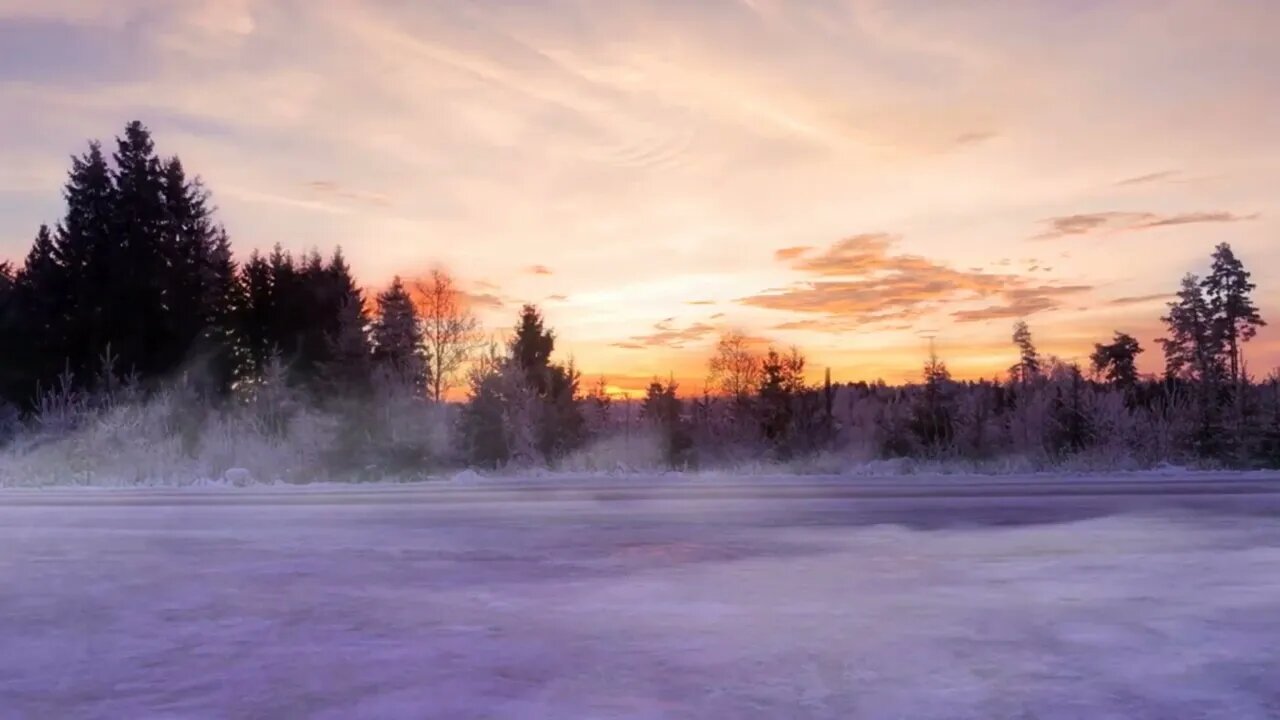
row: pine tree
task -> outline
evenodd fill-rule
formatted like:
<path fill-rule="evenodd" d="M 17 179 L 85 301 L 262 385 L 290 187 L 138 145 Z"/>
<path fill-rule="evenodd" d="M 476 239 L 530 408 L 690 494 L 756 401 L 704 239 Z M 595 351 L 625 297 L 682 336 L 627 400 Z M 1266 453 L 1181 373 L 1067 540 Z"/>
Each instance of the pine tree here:
<path fill-rule="evenodd" d="M 34 275 L 30 281 L 34 294 L 46 297 L 56 293 L 62 298 L 57 316 L 49 319 L 54 354 L 44 359 L 53 367 L 65 367 L 76 378 L 82 381 L 91 375 L 95 358 L 113 339 L 111 303 L 119 282 L 113 275 L 120 250 L 114 238 L 116 191 L 110 169 L 98 143 L 93 141 L 83 156 L 74 158 L 64 190 L 66 213 L 53 241 L 52 263 L 48 263 L 38 280 Z"/>
<path fill-rule="evenodd" d="M 797 399 L 804 391 L 803 376 L 805 361 L 797 349 L 793 348 L 789 355 L 781 355 L 771 346 L 760 366 L 760 377 L 757 391 L 758 403 L 757 408 L 760 418 L 761 430 L 766 440 L 773 444 L 775 449 L 783 453 L 790 452 L 787 443 L 792 432 Z"/>
<path fill-rule="evenodd" d="M 7 310 L 12 297 L 14 282 L 14 271 L 12 265 L 9 261 L 0 261 L 0 311 Z"/>
<path fill-rule="evenodd" d="M 950 372 L 945 364 L 932 349 L 923 369 L 924 386 L 914 409 L 912 421 L 912 429 L 923 444 L 932 447 L 940 447 L 950 442 L 954 436 L 955 411 L 952 400 L 952 381 Z"/>
<path fill-rule="evenodd" d="M 161 232 L 163 261 L 167 269 L 163 289 L 170 344 L 161 365 L 170 366 L 195 362 L 203 383 L 215 394 L 225 394 L 235 377 L 233 319 L 240 300 L 239 282 L 226 231 L 213 221 L 208 192 L 198 178 L 188 181 L 180 159 L 173 157 L 163 165 L 162 194 L 164 213 Z"/>
<path fill-rule="evenodd" d="M 1019 351 L 1019 362 L 1011 368 L 1011 372 L 1021 383 L 1025 384 L 1039 377 L 1041 373 L 1041 360 L 1033 343 L 1029 327 L 1025 321 L 1019 320 L 1014 324 L 1013 342 Z"/>
<path fill-rule="evenodd" d="M 232 254 L 229 238 L 221 227 L 214 235 L 211 249 L 203 259 L 202 274 L 202 318 L 203 330 L 197 344 L 207 353 L 210 377 L 218 394 L 225 395 L 240 376 L 238 324 L 240 313 L 246 302 L 246 292 Z"/>
<path fill-rule="evenodd" d="M 1166 359 L 1166 376 L 1170 381 L 1180 379 L 1194 384 L 1198 421 L 1193 442 L 1198 453 L 1205 456 L 1217 457 L 1229 452 L 1223 443 L 1229 438 L 1223 433 L 1219 393 L 1224 375 L 1223 356 L 1224 340 L 1215 327 L 1212 309 L 1204 294 L 1199 278 L 1189 273 L 1184 278 L 1176 300 L 1169 304 L 1168 314 L 1161 319 L 1168 325 L 1168 337 L 1160 340 Z"/>
<path fill-rule="evenodd" d="M 1229 244 L 1221 243 L 1215 249 L 1211 271 L 1201 284 L 1207 299 L 1213 331 L 1222 341 L 1227 358 L 1230 379 L 1237 385 L 1241 378 L 1241 345 L 1255 337 L 1258 328 L 1266 325 L 1249 295 L 1257 286 L 1250 281 L 1251 274 L 1245 270 L 1241 261 L 1236 257 Z"/>
<path fill-rule="evenodd" d="M 273 270 L 267 260 L 255 250 L 241 269 L 238 284 L 242 293 L 239 307 L 233 309 L 232 325 L 236 336 L 236 378 L 246 380 L 262 376 L 272 352 L 281 350 L 276 342 L 274 322 L 274 294 L 272 284 Z"/>
<path fill-rule="evenodd" d="M 370 390 L 371 372 L 371 356 L 367 331 L 367 318 L 359 298 L 351 298 L 339 308 L 336 327 L 326 336 L 327 348 L 326 355 L 317 368 L 320 377 L 335 396 L 366 396 Z"/>
<path fill-rule="evenodd" d="M 545 329 L 543 316 L 536 306 L 527 304 L 522 309 L 510 345 L 511 356 L 516 363 L 525 373 L 531 386 L 541 395 L 547 392 L 549 380 L 547 371 L 555 344 L 555 332 Z"/>
<path fill-rule="evenodd" d="M 540 398 L 541 402 L 537 415 L 537 448 L 547 462 L 551 463 L 581 446 L 586 438 L 586 428 L 581 406 L 580 389 L 581 375 L 571 359 L 567 365 L 550 364 L 547 371 L 547 392 Z"/>
<path fill-rule="evenodd" d="M 54 238 L 47 226 L 42 225 L 20 271 L 14 279 L 14 300 L 21 315 L 22 325 L 30 332 L 27 341 L 35 344 L 35 349 L 47 359 L 56 361 L 59 355 L 69 351 L 67 332 L 68 296 L 73 290 L 66 266 L 61 262 Z"/>
<path fill-rule="evenodd" d="M 322 376 L 332 385 L 340 389 L 347 388 L 358 394 L 367 391 L 370 381 L 372 347 L 370 347 L 368 332 L 369 320 L 362 293 L 357 287 L 340 247 L 334 253 L 317 286 L 312 288 L 313 295 L 318 299 L 316 321 L 307 328 L 307 337 L 321 333 L 324 350 L 312 355 Z M 304 275 L 311 279 L 313 262 L 309 261 Z"/>
<path fill-rule="evenodd" d="M 144 379 L 154 378 L 176 367 L 175 348 L 181 345 L 181 339 L 174 336 L 175 323 L 170 319 L 179 309 L 170 306 L 166 285 L 171 277 L 164 239 L 167 213 L 164 203 L 163 173 L 149 131 L 136 120 L 126 126 L 124 136 L 117 138 L 117 151 L 113 154 L 115 194 L 112 214 L 111 239 L 115 252 L 111 253 L 109 290 L 106 295 L 105 323 L 109 333 L 108 340 L 126 372 L 135 371 Z M 89 349 L 95 354 L 103 351 L 100 345 Z"/>
<path fill-rule="evenodd" d="M 277 243 L 267 259 L 269 280 L 268 325 L 269 346 L 278 349 L 287 365 L 300 364 L 304 320 L 307 316 L 307 297 L 303 294 L 306 284 L 291 254 L 284 251 L 281 245 Z M 308 366 L 301 374 L 306 374 L 311 370 Z M 298 374 L 292 367 L 290 376 Z"/>
<path fill-rule="evenodd" d="M 398 379 L 409 383 L 417 394 L 422 394 L 429 385 L 429 368 L 425 354 L 421 322 L 412 299 L 397 275 L 389 288 L 377 296 L 377 315 L 373 323 L 371 335 L 374 362 L 382 369 Z"/>
<path fill-rule="evenodd" d="M 1189 273 L 1184 278 L 1176 299 L 1168 304 L 1168 314 L 1160 319 L 1168 326 L 1168 337 L 1160 340 L 1166 360 L 1166 376 L 1172 378 L 1179 377 L 1199 382 L 1216 383 L 1222 375 L 1222 336 L 1215 330 L 1213 311 L 1204 293 L 1198 277 Z"/>
<path fill-rule="evenodd" d="M 4 357 L 0 359 L 0 408 L 7 408 L 17 405 L 14 390 L 20 385 L 23 375 L 21 365 L 16 355 L 18 344 L 21 340 L 18 330 L 18 317 L 15 286 L 15 275 L 12 265 L 7 261 L 0 261 L 0 346 L 7 349 Z M 4 432 L 0 428 L 0 445 L 5 441 Z M 0 426 L 5 421 L 0 418 Z"/>
<path fill-rule="evenodd" d="M 683 416 L 683 403 L 678 396 L 678 386 L 674 379 L 669 379 L 665 384 L 655 378 L 647 388 L 645 397 L 641 403 L 640 414 L 641 420 L 651 425 L 659 434 L 661 440 L 664 459 L 669 467 L 676 468 L 687 466 L 690 461 L 690 453 L 693 443 L 687 423 Z"/>
<path fill-rule="evenodd" d="M 513 364 L 510 358 L 500 354 L 496 346 L 490 346 L 487 353 L 481 355 L 468 374 L 469 396 L 459 413 L 458 430 L 468 462 L 474 465 L 486 467 L 501 467 L 511 459 L 511 446 L 510 415 L 507 411 L 511 391 L 507 379 L 518 372 L 523 375 Z"/>
<path fill-rule="evenodd" d="M 1095 344 L 1095 349 L 1091 356 L 1091 364 L 1094 371 L 1119 388 L 1130 391 L 1139 380 L 1136 365 L 1136 356 L 1144 351 L 1137 340 L 1124 332 L 1116 332 L 1112 342 L 1108 344 Z"/>

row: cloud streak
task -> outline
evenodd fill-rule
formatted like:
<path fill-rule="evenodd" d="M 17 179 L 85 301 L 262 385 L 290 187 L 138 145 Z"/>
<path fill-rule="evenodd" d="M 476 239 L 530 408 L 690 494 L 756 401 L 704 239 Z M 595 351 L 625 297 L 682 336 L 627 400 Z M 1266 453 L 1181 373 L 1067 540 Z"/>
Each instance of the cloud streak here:
<path fill-rule="evenodd" d="M 1227 211 L 1200 211 L 1169 215 L 1161 215 L 1149 212 L 1128 212 L 1110 211 L 1106 212 L 1077 214 L 1047 218 L 1041 222 L 1049 227 L 1031 239 L 1038 240 L 1051 240 L 1074 236 L 1087 235 L 1097 232 L 1117 233 L 1142 231 L 1173 226 L 1207 223 L 1231 223 L 1255 220 L 1260 214 L 1243 215 Z"/>

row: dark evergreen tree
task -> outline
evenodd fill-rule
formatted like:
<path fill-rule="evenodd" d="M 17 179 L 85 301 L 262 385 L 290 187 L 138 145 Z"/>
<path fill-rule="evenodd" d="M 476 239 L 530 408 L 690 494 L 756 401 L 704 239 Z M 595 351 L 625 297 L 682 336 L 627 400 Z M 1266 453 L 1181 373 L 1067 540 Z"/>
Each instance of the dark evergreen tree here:
<path fill-rule="evenodd" d="M 1222 359 L 1222 337 L 1215 328 L 1213 311 L 1205 295 L 1198 277 L 1188 273 L 1184 278 L 1176 299 L 1168 305 L 1168 314 L 1161 319 L 1168 327 L 1168 337 L 1160 340 L 1166 361 L 1166 377 L 1181 378 L 1203 383 L 1217 383 L 1223 374 Z"/>
<path fill-rule="evenodd" d="M 781 355 L 771 346 L 760 364 L 759 373 L 759 385 L 756 392 L 758 401 L 755 405 L 760 421 L 761 432 L 777 453 L 784 455 L 790 454 L 789 440 L 792 434 L 797 401 L 805 389 L 803 378 L 805 359 L 794 347 L 789 355 Z"/>
<path fill-rule="evenodd" d="M 1079 367 L 1072 364 L 1064 367 L 1066 377 L 1064 381 L 1060 378 L 1054 389 L 1054 397 L 1050 410 L 1053 423 L 1050 430 L 1050 445 L 1057 454 L 1061 456 L 1080 451 L 1089 445 L 1093 438 L 1093 433 L 1084 406 L 1085 383 Z"/>
<path fill-rule="evenodd" d="M 668 467 L 675 469 L 686 467 L 691 464 L 693 441 L 688 422 L 683 416 L 683 403 L 678 396 L 678 386 L 673 378 L 664 383 L 655 378 L 647 388 L 645 398 L 641 401 L 640 415 L 642 422 L 646 422 L 658 432 L 664 460 Z"/>
<path fill-rule="evenodd" d="M 46 298 L 56 293 L 62 296 L 57 316 L 50 319 L 54 326 L 50 331 L 56 354 L 48 357 L 52 365 L 65 368 L 81 383 L 91 376 L 97 355 L 113 340 L 114 295 L 121 282 L 112 275 L 120 262 L 118 245 L 113 238 L 116 220 L 116 191 L 110 169 L 98 143 L 91 142 L 87 154 L 72 160 L 72 166 L 64 192 L 67 207 L 64 219 L 55 234 L 52 268 L 39 279 L 32 278 L 32 293 Z"/>
<path fill-rule="evenodd" d="M 501 355 L 495 347 L 490 347 L 488 353 L 481 356 L 468 374 L 469 396 L 459 413 L 458 431 L 468 463 L 483 467 L 500 467 L 508 462 L 512 455 L 508 408 L 512 389 L 510 380 L 517 377 L 523 382 L 523 373 L 515 367 L 509 357 Z"/>
<path fill-rule="evenodd" d="M 1252 291 L 1256 288 L 1249 273 L 1227 243 L 1221 243 L 1214 250 L 1211 271 L 1202 283 L 1208 306 L 1213 331 L 1219 338 L 1227 357 L 1227 367 L 1232 383 L 1239 383 L 1241 376 L 1241 345 L 1255 337 L 1258 328 L 1266 325 L 1251 297 Z"/>
<path fill-rule="evenodd" d="M 374 360 L 379 369 L 399 380 L 410 384 L 418 395 L 424 393 L 429 384 L 429 368 L 425 352 L 422 327 L 413 300 L 397 275 L 390 287 L 377 296 L 377 314 L 373 322 L 371 336 Z"/>
<path fill-rule="evenodd" d="M 22 381 L 22 371 L 18 358 L 14 356 L 20 341 L 15 285 L 15 273 L 11 264 L 7 261 L 0 261 L 0 348 L 6 348 L 4 357 L 0 357 L 0 407 L 11 407 L 17 404 L 13 395 L 16 388 Z M 0 444 L 4 443 L 4 438 L 0 436 Z"/>
<path fill-rule="evenodd" d="M 923 371 L 924 385 L 913 409 L 912 422 L 912 429 L 917 438 L 928 448 L 943 448 L 953 440 L 955 432 L 955 410 L 952 395 L 954 385 L 947 365 L 932 351 Z"/>
<path fill-rule="evenodd" d="M 318 255 L 313 253 L 304 271 L 313 303 L 312 320 L 305 327 L 304 352 L 308 362 L 312 363 L 330 385 L 357 393 L 366 391 L 369 387 L 372 355 L 368 334 L 369 320 L 363 296 L 356 284 L 340 248 L 337 248 L 328 265 L 318 272 Z M 318 346 L 311 345 L 318 336 L 320 342 Z"/>
<path fill-rule="evenodd" d="M 135 371 L 144 379 L 159 377 L 177 367 L 183 347 L 182 338 L 175 335 L 177 309 L 170 304 L 169 287 L 174 284 L 164 235 L 168 221 L 164 198 L 164 177 L 150 134 L 142 124 L 136 121 L 128 124 L 123 137 L 117 138 L 117 151 L 113 154 L 115 191 L 111 229 L 110 277 L 104 299 L 104 322 L 111 348 L 126 372 Z M 103 344 L 88 349 L 95 355 L 103 351 Z"/>
<path fill-rule="evenodd" d="M 327 349 L 318 366 L 319 375 L 334 396 L 365 396 L 370 388 L 372 361 L 367 330 L 367 317 L 359 298 L 352 298 L 342 305 L 337 312 L 336 325 L 326 337 Z"/>
<path fill-rule="evenodd" d="M 48 227 L 42 225 L 21 269 L 13 277 L 9 307 L 4 321 L 6 353 L 1 390 L 9 401 L 18 406 L 31 406 L 38 386 L 51 386 L 64 367 L 69 348 L 68 326 L 69 276 L 59 259 L 54 238 Z"/>
<path fill-rule="evenodd" d="M 233 257 L 229 239 L 225 230 L 219 227 L 201 269 L 204 276 L 202 283 L 202 321 L 204 328 L 196 345 L 205 355 L 207 372 L 215 390 L 224 396 L 236 381 L 240 379 L 239 319 L 246 302 L 246 290 Z"/>
<path fill-rule="evenodd" d="M 1226 444 L 1228 438 L 1222 427 L 1220 390 L 1225 373 L 1223 362 L 1223 337 L 1215 326 L 1213 311 L 1195 274 L 1186 274 L 1176 300 L 1169 304 L 1168 314 L 1162 318 L 1168 328 L 1168 337 L 1160 340 L 1166 359 L 1166 378 L 1171 384 L 1178 380 L 1192 384 L 1198 419 L 1193 441 L 1197 452 L 1202 456 L 1221 457 L 1230 452 Z"/>
<path fill-rule="evenodd" d="M 581 407 L 580 390 L 580 375 L 571 359 L 567 365 L 551 364 L 547 372 L 547 392 L 540 398 L 542 403 L 537 414 L 536 440 L 538 445 L 537 449 L 548 462 L 553 462 L 580 446 L 586 440 L 586 426 Z"/>
<path fill-rule="evenodd" d="M 555 346 L 555 337 L 552 331 L 545 329 L 543 316 L 537 307 L 528 304 L 523 306 L 510 346 L 511 355 L 517 366 L 524 371 L 532 387 L 540 394 L 546 394 L 549 383 L 547 372 L 550 363 L 550 358 Z"/>
<path fill-rule="evenodd" d="M 1091 364 L 1094 371 L 1119 388 L 1130 390 L 1135 386 L 1138 380 L 1138 374 L 1136 366 L 1136 357 L 1143 352 L 1138 340 L 1123 332 L 1116 332 L 1111 343 L 1105 344 L 1095 344 L 1095 349 L 1091 356 Z"/>
<path fill-rule="evenodd" d="M 235 378 L 234 322 L 237 306 L 241 303 L 239 281 L 226 231 L 213 221 L 208 192 L 198 178 L 188 181 L 180 160 L 175 157 L 164 163 L 162 185 L 164 212 L 161 234 L 163 262 L 167 269 L 162 289 L 170 341 L 167 357 L 158 359 L 158 363 L 169 368 L 188 363 L 203 387 L 213 394 L 225 394 Z"/>
<path fill-rule="evenodd" d="M 237 379 L 250 380 L 262 377 L 273 352 L 284 353 L 277 341 L 275 321 L 275 294 L 273 286 L 273 266 L 255 250 L 241 269 L 239 280 L 242 295 L 241 304 L 232 310 L 234 332 L 237 338 L 235 365 Z"/>
<path fill-rule="evenodd" d="M 285 365 L 292 365 L 300 363 L 302 328 L 307 310 L 303 293 L 304 283 L 292 256 L 276 243 L 267 259 L 269 283 L 269 300 L 266 304 L 268 327 L 266 334 L 269 347 L 277 348 Z"/>
<path fill-rule="evenodd" d="M 1015 323 L 1013 337 L 1013 342 L 1019 351 L 1019 362 L 1010 369 L 1011 375 L 1018 381 L 1024 385 L 1040 376 L 1041 370 L 1041 361 L 1038 353 L 1032 341 L 1032 337 L 1027 322 L 1020 320 Z"/>

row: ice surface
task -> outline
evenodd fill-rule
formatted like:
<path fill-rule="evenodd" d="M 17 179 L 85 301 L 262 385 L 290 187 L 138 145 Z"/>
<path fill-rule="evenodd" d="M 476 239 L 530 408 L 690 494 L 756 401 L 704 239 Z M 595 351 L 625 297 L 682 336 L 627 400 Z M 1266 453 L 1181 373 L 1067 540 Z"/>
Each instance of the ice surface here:
<path fill-rule="evenodd" d="M 772 505 L 705 503 L 677 507 L 621 503 L 402 503 L 385 487 L 389 502 L 297 504 L 264 490 L 244 504 L 0 506 L 0 718 L 402 717 L 419 718 L 1223 718 L 1280 718 L 1280 523 L 1272 518 L 1176 512 L 1094 516 L 1072 522 L 1000 527 L 980 523 L 874 524 Z"/>

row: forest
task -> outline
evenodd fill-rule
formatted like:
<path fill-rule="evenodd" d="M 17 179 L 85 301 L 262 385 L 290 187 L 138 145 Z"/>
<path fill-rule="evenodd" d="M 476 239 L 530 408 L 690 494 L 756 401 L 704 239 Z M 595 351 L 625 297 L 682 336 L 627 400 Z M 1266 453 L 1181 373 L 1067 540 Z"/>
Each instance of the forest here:
<path fill-rule="evenodd" d="M 764 347 L 728 330 L 713 349 L 704 387 L 689 389 L 656 377 L 641 399 L 618 399 L 556 354 L 556 336 L 536 306 L 524 305 L 505 339 L 487 340 L 454 279 L 444 270 L 365 296 L 340 250 L 296 256 L 279 248 L 237 259 L 229 235 L 217 220 L 209 191 L 177 158 L 158 155 L 147 127 L 132 121 L 108 153 L 98 141 L 73 160 L 64 189 L 65 213 L 53 226 L 40 226 L 22 262 L 0 262 L 0 485 L 184 483 L 250 478 L 257 483 L 425 478 L 465 468 L 604 472 L 749 468 L 810 472 L 1109 470 L 1159 467 L 1280 467 L 1280 373 L 1256 375 L 1245 361 L 1244 348 L 1265 323 L 1254 301 L 1250 274 L 1228 244 L 1216 245 L 1201 276 L 1187 274 L 1164 313 L 1164 372 L 1150 377 L 1137 371 L 1137 356 L 1152 350 L 1124 331 L 1099 340 L 1086 367 L 1039 354 L 1027 322 L 1016 322 L 1010 337 L 1010 368 L 1002 379 L 955 381 L 939 356 L 925 358 L 918 383 L 903 384 L 814 382 L 800 349 Z"/>

